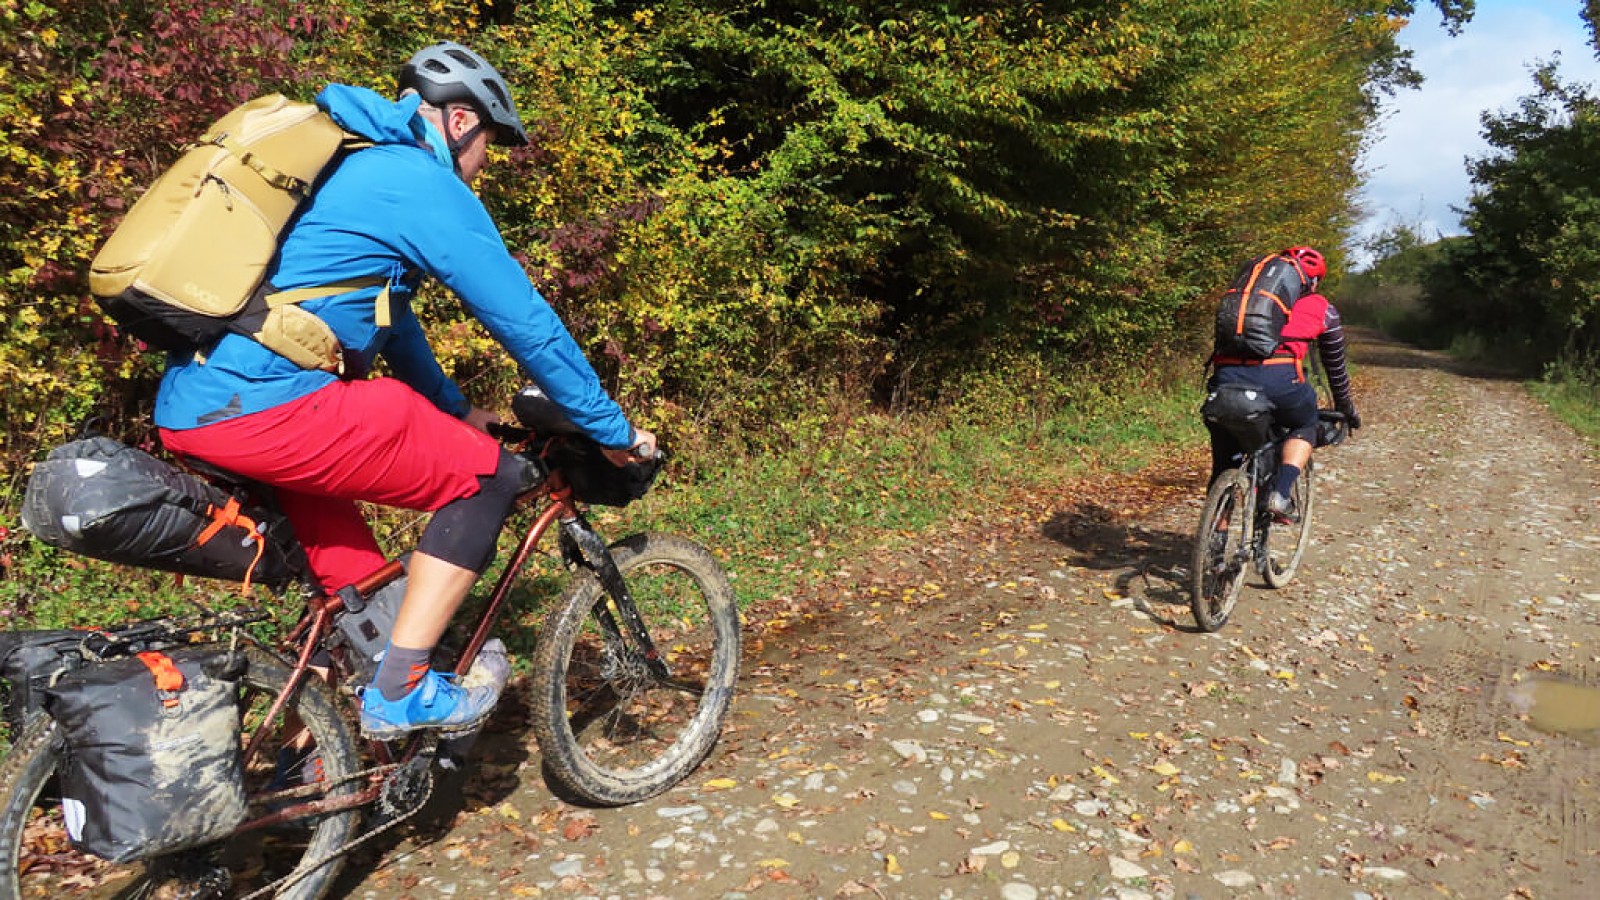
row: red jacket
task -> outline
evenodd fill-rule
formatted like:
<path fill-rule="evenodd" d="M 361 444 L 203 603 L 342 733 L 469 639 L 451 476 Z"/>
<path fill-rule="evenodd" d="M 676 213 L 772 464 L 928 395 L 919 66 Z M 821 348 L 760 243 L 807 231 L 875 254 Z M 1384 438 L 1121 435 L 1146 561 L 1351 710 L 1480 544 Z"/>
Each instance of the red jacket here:
<path fill-rule="evenodd" d="M 1325 296 L 1313 292 L 1300 298 L 1291 309 L 1290 315 L 1281 333 L 1283 341 L 1275 355 L 1290 353 L 1297 359 L 1302 360 L 1307 356 L 1312 343 L 1332 327 L 1338 326 L 1338 313 Z"/>

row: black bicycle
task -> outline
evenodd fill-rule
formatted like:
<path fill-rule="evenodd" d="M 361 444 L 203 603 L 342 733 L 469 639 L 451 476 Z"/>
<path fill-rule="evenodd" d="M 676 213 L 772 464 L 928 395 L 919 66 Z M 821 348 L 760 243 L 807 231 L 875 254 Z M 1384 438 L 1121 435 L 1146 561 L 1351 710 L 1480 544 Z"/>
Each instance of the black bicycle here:
<path fill-rule="evenodd" d="M 1271 406 L 1261 397 L 1207 417 L 1215 424 L 1228 429 L 1245 449 L 1238 466 L 1224 470 L 1210 487 L 1200 520 L 1191 566 L 1191 607 L 1198 626 L 1208 632 L 1215 632 L 1226 623 L 1236 604 L 1247 569 L 1253 566 L 1270 588 L 1282 588 L 1291 582 L 1309 545 L 1314 508 L 1315 461 L 1309 462 L 1294 485 L 1292 500 L 1298 519 L 1289 525 L 1276 523 L 1265 502 L 1277 475 L 1286 429 L 1271 424 Z M 1331 410 L 1319 410 L 1317 447 L 1341 443 L 1348 432 L 1345 415 Z"/>
<path fill-rule="evenodd" d="M 357 739 L 355 686 L 365 683 L 360 662 L 338 626 L 404 573 L 397 559 L 339 594 L 310 594 L 299 623 L 277 643 L 259 642 L 246 626 L 266 616 L 245 611 L 187 621 L 166 620 L 102 629 L 71 643 L 74 665 L 198 642 L 213 643 L 239 657 L 237 688 L 247 818 L 221 841 L 116 867 L 73 849 L 55 776 L 66 748 L 54 720 L 36 713 L 0 765 L 0 898 L 59 896 L 77 885 L 104 884 L 96 896 L 283 897 L 312 900 L 326 894 L 348 853 L 422 810 L 443 767 L 452 767 L 448 743 L 431 730 L 390 742 Z M 641 493 L 649 484 L 621 484 L 600 450 L 545 403 L 528 402 L 526 390 L 512 406 L 525 427 L 500 427 L 497 434 L 536 470 L 518 505 L 537 511 L 456 657 L 454 672 L 467 681 L 504 607 L 545 596 L 544 582 L 526 566 L 542 537 L 554 530 L 571 580 L 543 620 L 532 661 L 532 724 L 549 782 L 567 796 L 602 806 L 634 803 L 662 793 L 685 778 L 713 749 L 730 706 L 739 667 L 741 636 L 735 597 L 727 575 L 709 551 L 684 537 L 640 533 L 608 545 L 592 528 L 579 503 L 603 502 L 608 491 Z M 283 763 L 316 759 L 315 776 Z"/>

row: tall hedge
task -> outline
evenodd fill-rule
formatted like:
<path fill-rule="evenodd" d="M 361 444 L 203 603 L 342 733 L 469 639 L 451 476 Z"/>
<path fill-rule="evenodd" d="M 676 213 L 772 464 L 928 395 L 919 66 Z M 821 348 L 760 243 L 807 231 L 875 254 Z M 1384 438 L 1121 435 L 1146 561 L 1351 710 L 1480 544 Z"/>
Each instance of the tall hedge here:
<path fill-rule="evenodd" d="M 865 0 L 564 0 L 555 4 L 492 0 L 339 0 L 310 6 L 286 0 L 0 0 L 0 292 L 0 450 L 12 491 L 25 464 L 94 414 L 133 438 L 148 437 L 147 412 L 158 362 L 110 329 L 87 298 L 87 260 L 142 188 L 202 126 L 238 100 L 271 89 L 307 98 L 326 80 L 346 80 L 389 90 L 399 61 L 431 39 L 458 38 L 490 56 L 513 83 L 536 144 L 501 161 L 480 186 L 508 241 L 628 407 L 671 436 L 766 441 L 826 390 L 930 399 L 1010 361 L 1080 373 L 1139 363 L 1156 348 L 1199 342 L 1208 297 L 1239 256 L 1302 241 L 1336 249 L 1351 216 L 1356 159 L 1377 93 L 1411 78 L 1393 36 L 1412 4 L 1345 0 L 1102 0 L 1016 2 Z M 480 403 L 494 405 L 519 375 L 447 295 L 424 296 L 436 350 Z M 1451 19 L 1470 13 L 1470 0 L 1436 0 Z"/>

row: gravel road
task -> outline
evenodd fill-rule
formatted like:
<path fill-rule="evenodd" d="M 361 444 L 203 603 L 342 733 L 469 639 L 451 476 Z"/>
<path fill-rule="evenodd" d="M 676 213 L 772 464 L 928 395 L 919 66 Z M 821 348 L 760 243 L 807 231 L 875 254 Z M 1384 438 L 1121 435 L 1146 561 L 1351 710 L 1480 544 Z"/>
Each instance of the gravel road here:
<path fill-rule="evenodd" d="M 430 826 L 355 862 L 341 887 L 348 898 L 577 897 L 1233 898 L 1600 898 L 1600 579 L 1600 471 L 1590 447 L 1531 400 L 1520 384 L 1462 370 L 1441 358 L 1367 337 L 1354 345 L 1365 428 L 1347 445 L 1318 453 L 1315 540 L 1293 585 L 1276 592 L 1251 579 L 1230 624 L 1214 636 L 1195 632 L 1186 607 L 1187 563 L 1203 474 L 1199 451 L 1128 478 L 1097 477 L 1044 494 L 997 490 L 992 505 L 951 522 L 935 536 L 840 558 L 834 576 L 796 596 L 765 599 L 747 614 L 748 653 L 731 726 L 717 752 L 686 784 L 647 804 L 613 811 L 572 807 L 549 795 L 514 709 L 500 717 L 465 785 L 455 785 Z"/>

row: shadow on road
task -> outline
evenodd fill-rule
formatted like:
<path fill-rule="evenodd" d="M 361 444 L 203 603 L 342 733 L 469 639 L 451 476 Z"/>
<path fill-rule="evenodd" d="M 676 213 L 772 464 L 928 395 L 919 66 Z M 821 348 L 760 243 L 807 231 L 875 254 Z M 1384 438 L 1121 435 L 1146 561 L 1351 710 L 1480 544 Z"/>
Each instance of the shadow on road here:
<path fill-rule="evenodd" d="M 526 789 L 517 772 L 530 756 L 529 749 L 534 740 L 529 722 L 529 702 L 519 682 L 513 682 L 497 705 L 494 713 L 468 751 L 464 765 L 450 772 L 434 767 L 435 781 L 427 802 L 415 816 L 392 830 L 384 832 L 352 853 L 329 895 L 333 897 L 352 897 L 378 867 L 392 865 L 404 854 L 403 847 L 409 843 L 416 849 L 440 841 L 452 832 L 460 815 L 472 808 L 493 807 Z M 382 817 L 369 813 L 360 833 L 367 833 L 380 823 Z"/>
<path fill-rule="evenodd" d="M 1118 572 L 1114 582 L 1118 595 L 1132 598 L 1136 606 L 1161 623 L 1182 630 L 1196 630 L 1188 616 L 1188 565 L 1193 546 L 1193 534 L 1154 529 L 1123 521 L 1116 513 L 1101 504 L 1086 500 L 1068 510 L 1058 511 L 1040 528 L 1043 536 L 1073 551 L 1068 563 L 1087 569 Z"/>

